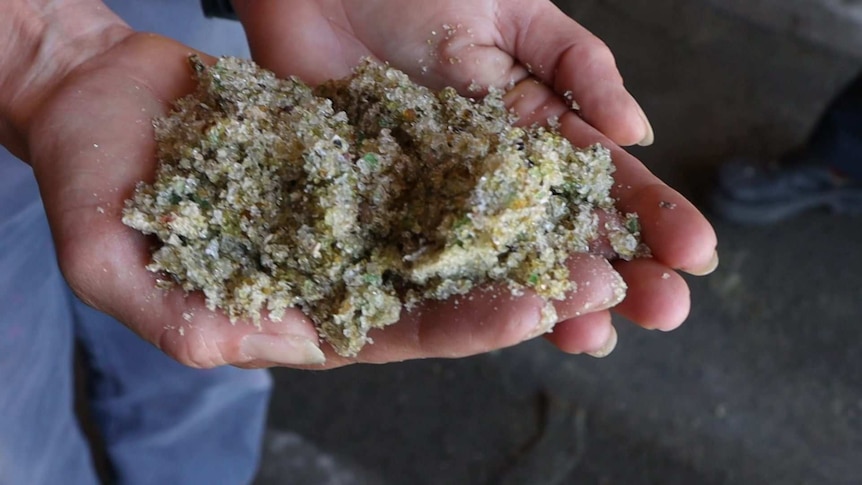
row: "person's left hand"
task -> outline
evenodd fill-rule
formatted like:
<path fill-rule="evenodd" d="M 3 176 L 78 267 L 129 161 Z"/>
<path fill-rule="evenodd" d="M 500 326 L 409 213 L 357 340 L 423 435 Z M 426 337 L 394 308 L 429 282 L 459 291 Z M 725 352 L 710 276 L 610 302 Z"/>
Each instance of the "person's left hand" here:
<path fill-rule="evenodd" d="M 546 0 L 454 0 L 432 1 L 381 0 L 352 1 L 348 0 L 234 0 L 257 62 L 283 76 L 295 75 L 312 84 L 347 75 L 362 57 L 374 57 L 408 73 L 417 82 L 435 88 L 454 86 L 464 95 L 471 95 L 470 85 L 513 87 L 506 96 L 509 104 L 524 123 L 542 122 L 553 116 L 560 117 L 563 132 L 576 146 L 586 146 L 599 142 L 611 148 L 617 168 L 614 193 L 621 211 L 639 213 L 644 237 L 655 257 L 613 264 L 629 286 L 626 298 L 614 310 L 645 328 L 670 330 L 681 324 L 689 312 L 689 288 L 675 270 L 706 275 L 718 265 L 715 234 L 706 219 L 686 199 L 656 178 L 639 162 L 616 145 L 651 144 L 654 134 L 642 110 L 625 88 L 611 53 L 605 44 Z M 613 349 L 616 336 L 608 309 L 607 284 L 613 280 L 606 267 L 594 258 L 575 257 L 571 274 L 582 290 L 557 306 L 564 318 L 546 338 L 565 351 L 603 354 Z M 420 324 L 400 324 L 375 334 L 376 343 L 360 354 L 360 361 L 378 361 L 393 357 L 393 348 L 406 342 L 404 333 L 422 332 Z M 467 336 L 471 312 L 453 310 L 436 318 L 426 335 L 444 334 L 438 353 L 449 345 L 457 354 L 458 339 Z M 573 100 L 579 108 L 577 114 L 568 107 Z M 500 311 L 518 311 L 527 303 Z"/>

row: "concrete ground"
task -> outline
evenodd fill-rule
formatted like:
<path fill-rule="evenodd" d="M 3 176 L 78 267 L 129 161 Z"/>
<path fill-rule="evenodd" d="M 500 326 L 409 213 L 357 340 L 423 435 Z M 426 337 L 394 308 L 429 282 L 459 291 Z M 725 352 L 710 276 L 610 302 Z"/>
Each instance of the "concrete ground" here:
<path fill-rule="evenodd" d="M 563 355 L 541 340 L 471 359 L 357 367 L 318 373 L 278 370 L 265 457 L 257 483 L 313 485 L 360 484 L 859 484 L 862 480 L 862 223 L 852 217 L 813 213 L 774 227 L 746 229 L 716 220 L 722 266 L 712 277 L 691 280 L 693 308 L 688 324 L 672 334 L 649 333 L 619 320 L 620 342 L 614 354 L 604 360 Z M 698 202 L 716 164 L 732 155 L 746 153 L 770 158 L 802 142 L 826 101 L 862 64 L 856 20 L 860 2 L 831 0 L 736 0 L 577 0 L 559 5 L 612 46 L 628 85 L 649 114 L 658 137 L 655 146 L 635 151 L 656 173 Z"/>

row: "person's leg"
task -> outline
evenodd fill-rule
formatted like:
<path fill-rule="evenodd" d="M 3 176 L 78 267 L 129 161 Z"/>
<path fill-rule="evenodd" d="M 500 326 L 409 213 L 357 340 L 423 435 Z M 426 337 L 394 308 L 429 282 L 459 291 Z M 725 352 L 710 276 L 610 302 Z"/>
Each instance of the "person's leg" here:
<path fill-rule="evenodd" d="M 737 158 L 719 167 L 715 186 L 710 199 L 711 209 L 719 216 L 735 222 L 751 224 L 765 224 L 774 223 L 811 209 L 827 208 L 839 213 L 862 214 L 862 74 L 855 79 L 830 103 L 804 146 L 799 150 L 786 155 L 775 163 L 768 164 L 752 158 Z"/>
<path fill-rule="evenodd" d="M 76 301 L 75 310 L 77 334 L 84 350 L 84 361 L 87 368 L 89 401 L 92 413 L 100 431 L 115 475 L 120 484 L 155 484 L 250 483 L 257 469 L 271 384 L 268 372 L 263 370 L 245 370 L 229 367 L 207 370 L 191 369 L 177 363 L 111 318 Z"/>
<path fill-rule="evenodd" d="M 250 55 L 244 31 L 239 22 L 220 19 L 205 19 L 200 0 L 104 0 L 105 4 L 127 22 L 132 28 L 164 35 L 214 56 L 226 56 L 249 57 Z"/>
<path fill-rule="evenodd" d="M 807 145 L 807 150 L 813 158 L 818 159 L 844 176 L 854 180 L 862 182 L 862 72 L 830 103 L 814 130 Z"/>
<path fill-rule="evenodd" d="M 56 265 L 50 234 L 29 167 L 14 159 L 0 148 L 0 278 L 0 485 L 96 484 L 97 480 L 87 444 L 81 432 L 74 412 L 73 337 L 72 318 L 68 290 Z"/>

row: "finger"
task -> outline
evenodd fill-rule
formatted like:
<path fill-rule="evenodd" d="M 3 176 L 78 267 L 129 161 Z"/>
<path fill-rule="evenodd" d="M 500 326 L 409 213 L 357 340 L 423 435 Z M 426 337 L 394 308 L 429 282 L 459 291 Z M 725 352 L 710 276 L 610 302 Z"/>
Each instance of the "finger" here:
<path fill-rule="evenodd" d="M 561 99 L 544 84 L 528 79 L 516 85 L 505 97 L 506 104 L 518 114 L 520 124 L 542 123 L 550 116 L 559 116 L 562 134 L 576 146 L 584 147 L 599 143 L 610 149 L 616 170 L 614 174 L 615 184 L 611 193 L 617 200 L 617 207 L 623 212 L 633 212 L 639 215 L 644 241 L 650 248 L 655 258 L 669 267 L 683 270 L 696 275 L 708 274 L 714 270 L 718 263 L 716 234 L 706 218 L 687 200 L 656 177 L 639 161 L 609 140 L 580 118 L 566 109 Z"/>
<path fill-rule="evenodd" d="M 563 300 L 553 301 L 559 321 L 575 318 L 592 312 L 596 312 L 614 307 L 624 299 L 626 294 L 626 286 L 622 278 L 607 260 L 600 256 L 588 254 L 576 254 L 571 257 L 567 263 L 570 274 L 570 279 L 575 282 L 576 288 L 567 294 Z"/>
<path fill-rule="evenodd" d="M 616 170 L 614 174 L 615 184 L 611 194 L 617 199 L 617 208 L 624 213 L 638 213 L 643 240 L 652 251 L 653 257 L 667 266 L 697 275 L 709 274 L 718 264 L 716 248 L 717 242 L 715 231 L 700 211 L 683 196 L 659 180 L 639 161 L 622 149 L 611 143 L 578 117 L 568 112 L 561 119 L 561 132 L 577 146 L 588 146 L 598 142 L 610 149 Z"/>
<path fill-rule="evenodd" d="M 685 281 L 680 275 L 654 260 L 648 259 L 640 259 L 627 262 L 619 261 L 613 265 L 628 283 L 629 288 L 626 299 L 616 307 L 615 311 L 644 328 L 668 331 L 675 329 L 684 322 L 690 312 L 690 291 Z"/>
<path fill-rule="evenodd" d="M 524 65 L 529 67 L 532 74 L 553 89 L 559 96 L 569 92 L 573 101 L 577 104 L 584 119 L 619 145 L 628 145 L 638 143 L 647 145 L 652 143 L 653 135 L 652 129 L 642 109 L 625 88 L 611 51 L 602 41 L 562 12 L 550 1 L 537 1 L 505 0 L 500 2 L 499 21 L 504 51 L 511 52 Z"/>
<path fill-rule="evenodd" d="M 314 365 L 324 363 L 325 357 L 319 347 L 317 332 L 311 321 L 296 309 L 291 309 L 278 321 L 271 321 L 265 316 L 255 323 L 247 319 L 232 322 L 220 311 L 209 310 L 205 305 L 203 295 L 197 292 L 188 295 L 178 289 L 167 291 L 155 289 L 155 281 L 148 281 L 149 286 L 141 289 L 144 296 L 139 314 L 128 314 L 128 304 L 115 309 L 109 305 L 107 310 L 112 313 L 119 313 L 124 322 L 144 339 L 154 343 L 157 347 L 180 362 L 193 367 L 208 368 L 229 364 L 252 368 L 267 367 L 277 365 Z"/>
<path fill-rule="evenodd" d="M 624 211 L 637 213 L 641 222 L 643 240 L 651 249 L 654 257 L 668 266 L 699 276 L 710 274 L 718 267 L 718 261 L 716 236 L 713 229 L 696 207 L 683 196 L 663 183 L 654 183 L 620 187 L 618 207 Z M 614 154 L 618 159 L 623 157 L 622 163 L 626 163 L 625 156 Z"/>
<path fill-rule="evenodd" d="M 617 344 L 617 335 L 612 323 L 610 311 L 600 311 L 574 318 L 558 323 L 552 332 L 544 337 L 564 352 L 575 354 L 586 353 L 595 357 L 604 357 L 611 353 Z"/>

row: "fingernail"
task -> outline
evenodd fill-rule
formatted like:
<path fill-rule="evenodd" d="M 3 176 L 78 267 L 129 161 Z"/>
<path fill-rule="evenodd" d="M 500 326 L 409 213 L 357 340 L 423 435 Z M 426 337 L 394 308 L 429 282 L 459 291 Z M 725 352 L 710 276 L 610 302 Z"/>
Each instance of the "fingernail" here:
<path fill-rule="evenodd" d="M 261 360 L 284 365 L 306 365 L 323 364 L 326 360 L 325 356 L 319 347 L 317 343 L 304 337 L 289 335 L 274 335 L 256 334 L 244 337 L 240 344 L 240 352 L 250 360 Z"/>
<path fill-rule="evenodd" d="M 653 144 L 655 138 L 654 131 L 645 113 L 639 105 L 638 108 L 639 114 L 645 124 L 646 134 L 642 140 L 637 144 L 640 146 L 649 146 Z"/>
<path fill-rule="evenodd" d="M 698 269 L 690 270 L 685 270 L 685 272 L 694 276 L 704 276 L 708 275 L 712 273 L 718 268 L 719 264 L 719 257 L 717 251 L 715 251 L 712 258 L 708 264 L 702 268 Z"/>
<path fill-rule="evenodd" d="M 618 341 L 618 336 L 616 330 L 612 325 L 611 332 L 608 339 L 601 349 L 591 352 L 586 353 L 595 358 L 602 358 L 606 357 L 612 353 L 616 346 Z"/>

